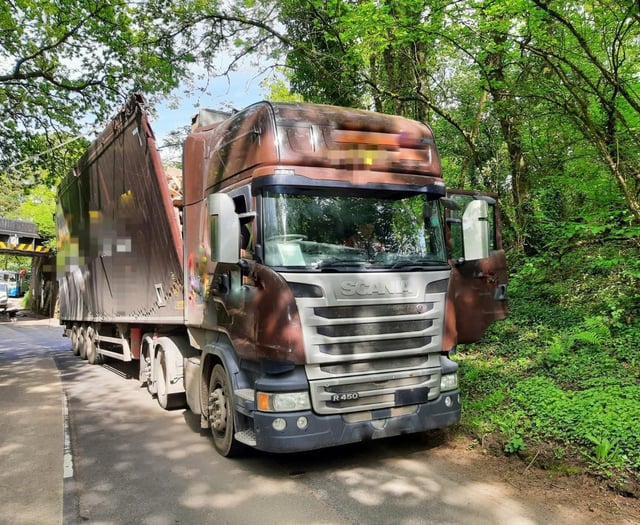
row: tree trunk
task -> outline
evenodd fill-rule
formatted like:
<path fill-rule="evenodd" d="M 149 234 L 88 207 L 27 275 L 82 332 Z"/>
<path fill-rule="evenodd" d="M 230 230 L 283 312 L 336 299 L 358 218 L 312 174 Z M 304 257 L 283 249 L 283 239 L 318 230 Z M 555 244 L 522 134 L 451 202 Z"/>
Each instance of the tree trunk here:
<path fill-rule="evenodd" d="M 30 284 L 30 292 L 28 308 L 35 313 L 49 317 L 55 317 L 55 306 L 57 302 L 57 284 L 55 270 L 55 256 L 48 257 L 34 257 L 32 265 Z"/>

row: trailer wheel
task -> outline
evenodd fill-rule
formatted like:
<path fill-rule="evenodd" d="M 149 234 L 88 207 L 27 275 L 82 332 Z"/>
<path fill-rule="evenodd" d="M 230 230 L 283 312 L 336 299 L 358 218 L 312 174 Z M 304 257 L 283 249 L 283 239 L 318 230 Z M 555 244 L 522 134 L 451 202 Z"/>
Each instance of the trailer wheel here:
<path fill-rule="evenodd" d="M 234 436 L 234 423 L 232 397 L 232 389 L 225 370 L 222 365 L 216 364 L 213 369 L 209 384 L 208 409 L 208 417 L 214 444 L 217 452 L 223 456 L 230 457 L 238 454 L 242 447 L 241 443 L 236 440 Z"/>
<path fill-rule="evenodd" d="M 77 324 L 78 323 L 74 323 L 71 329 L 71 336 L 70 336 L 72 347 L 72 351 L 74 355 L 79 355 L 80 350 L 79 345 L 79 328 Z"/>
<path fill-rule="evenodd" d="M 81 359 L 87 359 L 85 343 L 86 333 L 86 327 L 81 325 L 78 329 L 78 343 L 79 355 Z"/>
<path fill-rule="evenodd" d="M 102 355 L 98 353 L 98 348 L 96 343 L 94 340 L 95 331 L 93 327 L 89 326 L 87 329 L 87 333 L 85 342 L 87 359 L 90 364 L 100 364 L 102 361 Z"/>
<path fill-rule="evenodd" d="M 164 351 L 159 351 L 156 358 L 156 395 L 158 403 L 164 410 L 170 410 L 184 407 L 185 403 L 185 395 L 182 393 L 177 393 L 169 394 L 169 380 L 166 371 L 166 359 Z"/>
<path fill-rule="evenodd" d="M 96 357 L 95 343 L 94 338 L 95 332 L 94 328 L 90 325 L 85 327 L 84 334 L 83 347 L 81 351 L 81 356 L 83 359 L 87 359 L 90 364 L 94 364 Z"/>

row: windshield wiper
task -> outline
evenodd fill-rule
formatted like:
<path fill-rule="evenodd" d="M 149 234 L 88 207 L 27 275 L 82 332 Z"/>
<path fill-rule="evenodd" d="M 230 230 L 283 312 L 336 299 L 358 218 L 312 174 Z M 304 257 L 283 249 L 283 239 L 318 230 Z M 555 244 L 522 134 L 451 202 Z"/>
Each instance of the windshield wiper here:
<path fill-rule="evenodd" d="M 423 258 L 418 258 L 414 259 L 410 259 L 399 261 L 391 265 L 390 268 L 393 269 L 412 267 L 437 266 L 447 266 L 446 262 L 438 260 Z"/>
<path fill-rule="evenodd" d="M 343 268 L 354 267 L 363 268 L 369 265 L 369 263 L 362 261 L 346 259 L 334 258 L 330 258 L 319 261 L 316 266 L 317 269 L 321 270 L 329 268 Z"/>

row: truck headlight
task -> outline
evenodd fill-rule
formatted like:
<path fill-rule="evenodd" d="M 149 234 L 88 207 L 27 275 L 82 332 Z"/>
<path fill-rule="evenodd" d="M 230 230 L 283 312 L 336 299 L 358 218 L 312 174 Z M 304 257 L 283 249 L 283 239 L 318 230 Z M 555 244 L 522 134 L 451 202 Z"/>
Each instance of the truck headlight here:
<path fill-rule="evenodd" d="M 257 392 L 257 410 L 265 412 L 285 412 L 307 410 L 311 408 L 309 395 L 306 390 L 301 392 L 287 392 L 277 393 Z"/>
<path fill-rule="evenodd" d="M 457 389 L 459 385 L 458 380 L 458 376 L 457 372 L 450 374 L 444 374 L 441 376 L 440 387 L 440 391 L 448 391 Z"/>

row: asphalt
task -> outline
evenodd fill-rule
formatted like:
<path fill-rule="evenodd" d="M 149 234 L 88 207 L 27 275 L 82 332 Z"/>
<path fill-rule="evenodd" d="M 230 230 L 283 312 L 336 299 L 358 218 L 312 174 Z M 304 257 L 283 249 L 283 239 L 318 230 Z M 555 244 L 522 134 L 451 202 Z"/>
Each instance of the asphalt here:
<path fill-rule="evenodd" d="M 57 525 L 63 523 L 64 462 L 64 398 L 61 378 L 52 353 L 34 351 L 38 343 L 23 345 L 15 341 L 11 332 L 1 331 L 10 339 L 0 340 L 0 525 Z M 12 327 L 27 326 L 46 326 L 59 327 L 58 320 L 38 316 L 26 311 L 17 311 L 15 316 L 0 314 L 0 326 Z"/>

